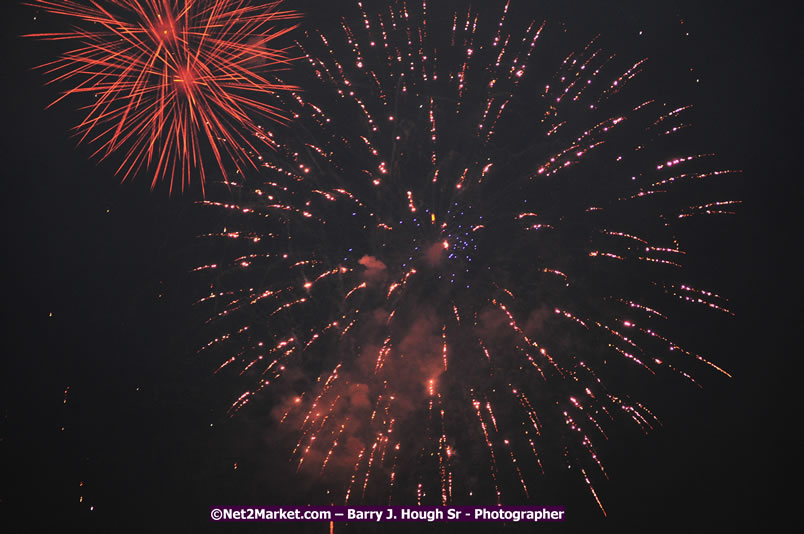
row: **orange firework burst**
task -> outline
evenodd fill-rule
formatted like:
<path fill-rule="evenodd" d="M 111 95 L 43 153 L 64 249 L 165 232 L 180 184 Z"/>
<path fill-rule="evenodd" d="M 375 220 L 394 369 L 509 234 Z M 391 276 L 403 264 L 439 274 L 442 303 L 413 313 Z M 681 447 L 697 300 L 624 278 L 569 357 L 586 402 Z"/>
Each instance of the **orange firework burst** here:
<path fill-rule="evenodd" d="M 69 16 L 79 23 L 70 32 L 33 34 L 28 36 L 77 43 L 57 60 L 41 66 L 51 78 L 50 82 L 69 82 L 73 84 L 53 104 L 70 95 L 87 93 L 93 98 L 82 121 L 75 127 L 81 142 L 86 141 L 100 145 L 94 154 L 103 159 L 119 151 L 124 155 L 117 171 L 126 179 L 145 169 L 153 173 L 152 188 L 162 179 L 169 179 L 172 192 L 175 180 L 180 179 L 182 190 L 188 184 L 193 170 L 197 170 L 203 190 L 206 174 L 203 160 L 214 158 L 225 178 L 225 161 L 240 171 L 257 144 L 272 144 L 256 121 L 260 117 L 282 121 L 282 111 L 260 100 L 259 95 L 293 88 L 268 77 L 268 72 L 291 61 L 286 49 L 270 48 L 273 41 L 296 26 L 274 27 L 274 23 L 299 17 L 296 12 L 278 10 L 281 0 L 252 6 L 249 0 L 89 0 L 83 3 L 72 0 L 35 0 L 28 5 L 59 15 Z"/>

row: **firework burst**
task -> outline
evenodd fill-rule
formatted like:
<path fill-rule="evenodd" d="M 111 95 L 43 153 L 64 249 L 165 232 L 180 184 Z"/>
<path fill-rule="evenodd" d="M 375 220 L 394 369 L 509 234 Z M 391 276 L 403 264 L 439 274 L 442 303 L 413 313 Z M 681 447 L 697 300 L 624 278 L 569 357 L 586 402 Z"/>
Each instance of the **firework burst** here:
<path fill-rule="evenodd" d="M 225 214 L 226 225 L 202 236 L 220 245 L 215 261 L 196 269 L 212 290 L 198 304 L 212 310 L 208 323 L 214 335 L 201 351 L 219 374 L 250 381 L 228 412 L 272 406 L 277 419 L 297 434 L 289 457 L 299 471 L 322 477 L 339 502 L 449 503 L 528 500 L 546 470 L 570 466 L 602 509 L 595 481 L 607 478 L 598 450 L 617 421 L 629 421 L 646 433 L 658 423 L 648 408 L 620 391 L 624 381 L 670 375 L 691 381 L 697 367 L 728 374 L 675 340 L 672 313 L 683 302 L 730 314 L 724 298 L 683 281 L 685 252 L 675 235 L 677 227 L 702 216 L 729 213 L 735 202 L 708 200 L 692 207 L 684 200 L 695 185 L 728 177 L 734 170 L 712 170 L 712 154 L 679 151 L 689 109 L 635 96 L 631 88 L 646 63 L 642 57 L 623 63 L 595 42 L 556 58 L 561 41 L 541 20 L 521 25 L 506 3 L 493 21 L 470 9 L 436 17 L 430 4 L 395 3 L 372 13 L 361 4 L 333 33 L 310 32 L 301 44 L 311 71 L 310 90 L 279 101 L 293 111 L 299 141 L 288 141 L 261 161 L 266 178 L 258 184 L 235 184 L 230 199 L 202 203 Z"/>
<path fill-rule="evenodd" d="M 260 100 L 264 94 L 292 88 L 277 81 L 269 81 L 267 72 L 290 62 L 286 49 L 271 49 L 273 41 L 293 28 L 289 26 L 273 27 L 297 16 L 295 12 L 278 10 L 279 1 L 253 5 L 242 0 L 109 0 L 84 3 L 71 0 L 36 0 L 28 5 L 72 19 L 77 25 L 70 32 L 33 34 L 29 37 L 70 42 L 72 46 L 59 60 L 40 66 L 53 81 L 73 84 L 54 103 L 71 95 L 88 94 L 92 100 L 82 121 L 75 127 L 80 140 L 99 144 L 95 155 L 123 154 L 118 170 L 124 180 L 146 170 L 153 173 L 152 188 L 162 179 L 169 179 L 171 191 L 178 180 L 183 190 L 195 173 L 203 186 L 206 179 L 205 158 L 214 159 L 225 178 L 227 163 L 232 162 L 238 172 L 252 161 L 246 154 L 256 152 L 257 146 L 271 143 L 254 121 L 260 116 L 282 121 L 283 111 Z"/>

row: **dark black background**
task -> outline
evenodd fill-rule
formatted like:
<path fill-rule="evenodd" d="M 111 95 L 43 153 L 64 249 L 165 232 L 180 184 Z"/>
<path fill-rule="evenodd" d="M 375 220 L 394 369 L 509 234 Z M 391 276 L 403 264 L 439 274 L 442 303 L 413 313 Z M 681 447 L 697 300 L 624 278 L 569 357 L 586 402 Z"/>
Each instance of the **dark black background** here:
<path fill-rule="evenodd" d="M 69 101 L 44 110 L 57 94 L 32 67 L 47 60 L 53 47 L 18 36 L 43 29 L 33 22 L 35 10 L 10 1 L 3 5 L 2 149 L 4 258 L 2 363 L 0 526 L 25 521 L 82 525 L 82 531 L 248 531 L 247 525 L 210 525 L 206 518 L 210 504 L 274 504 L 282 501 L 290 484 L 282 471 L 241 473 L 231 467 L 263 446 L 266 457 L 284 454 L 250 438 L 244 423 L 227 422 L 223 414 L 229 394 L 193 360 L 198 324 L 189 307 L 194 290 L 186 273 L 193 261 L 185 254 L 192 242 L 195 191 L 169 198 L 164 186 L 151 193 L 146 179 L 120 185 L 112 164 L 89 160 L 90 148 L 78 147 L 68 133 L 78 116 Z M 698 341 L 707 355 L 733 372 L 732 381 L 708 376 L 702 390 L 670 388 L 654 408 L 664 426 L 649 436 L 627 441 L 606 460 L 612 478 L 603 495 L 610 517 L 604 520 L 589 502 L 570 508 L 571 519 L 561 530 L 664 531 L 760 527 L 790 514 L 790 482 L 795 489 L 801 431 L 793 383 L 801 354 L 798 324 L 801 303 L 798 212 L 800 203 L 800 55 L 791 13 L 773 4 L 678 1 L 656 4 L 628 0 L 621 2 L 569 2 L 541 8 L 585 36 L 608 32 L 623 53 L 650 56 L 652 64 L 696 69 L 678 83 L 683 99 L 696 103 L 696 134 L 730 166 L 745 170 L 725 196 L 745 200 L 736 217 L 710 225 L 690 247 L 703 253 L 698 280 L 730 297 L 735 319 L 713 319 L 711 332 Z M 338 4 L 308 1 L 287 5 L 314 13 L 303 24 L 314 24 L 338 12 Z M 325 532 L 329 525 L 307 525 L 304 531 Z M 391 525 L 360 531 L 400 530 Z"/>

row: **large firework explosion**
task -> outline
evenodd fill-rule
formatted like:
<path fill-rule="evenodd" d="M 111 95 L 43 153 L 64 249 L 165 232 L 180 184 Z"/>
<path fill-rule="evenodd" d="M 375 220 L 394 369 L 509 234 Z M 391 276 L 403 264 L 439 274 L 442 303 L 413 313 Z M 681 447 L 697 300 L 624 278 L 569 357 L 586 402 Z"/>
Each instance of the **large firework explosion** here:
<path fill-rule="evenodd" d="M 277 106 L 293 111 L 296 137 L 259 156 L 265 179 L 228 185 L 229 199 L 202 202 L 226 221 L 202 237 L 216 242 L 213 261 L 196 269 L 211 290 L 198 304 L 210 310 L 208 343 L 199 351 L 216 373 L 247 382 L 228 412 L 269 411 L 295 438 L 289 456 L 298 471 L 321 479 L 335 503 L 407 503 L 508 502 L 529 500 L 545 471 L 571 468 L 603 511 L 596 484 L 608 477 L 598 450 L 621 421 L 647 432 L 658 423 L 650 409 L 628 395 L 628 382 L 674 377 L 694 382 L 697 371 L 728 373 L 681 344 L 672 314 L 682 303 L 728 314 L 726 299 L 685 280 L 685 252 L 674 229 L 704 216 L 729 213 L 736 202 L 705 198 L 690 205 L 696 187 L 736 172 L 714 166 L 714 155 L 683 148 L 689 106 L 674 106 L 633 90 L 647 61 L 640 57 L 622 61 L 593 41 L 573 52 L 564 46 L 562 32 L 541 21 L 523 22 L 506 3 L 492 20 L 469 8 L 444 16 L 433 4 L 396 2 L 373 12 L 358 1 L 337 32 L 309 32 L 300 43 L 312 76 L 307 92 L 277 97 Z"/>
<path fill-rule="evenodd" d="M 264 94 L 292 88 L 269 80 L 269 72 L 290 62 L 286 50 L 270 48 L 277 38 L 294 28 L 283 23 L 298 16 L 295 12 L 278 10 L 282 0 L 259 4 L 241 0 L 103 0 L 87 2 L 68 0 L 33 0 L 30 5 L 52 14 L 70 17 L 77 25 L 68 32 L 33 34 L 29 37 L 69 42 L 70 46 L 59 60 L 40 66 L 53 81 L 71 85 L 58 100 L 78 94 L 89 95 L 85 118 L 75 127 L 80 140 L 98 144 L 96 156 L 122 155 L 117 171 L 125 179 L 143 172 L 153 173 L 152 188 L 162 179 L 169 179 L 171 192 L 177 180 L 183 190 L 195 174 L 203 189 L 207 172 L 204 161 L 213 159 L 224 176 L 231 162 L 238 171 L 252 162 L 245 154 L 271 141 L 259 135 L 258 118 L 285 119 L 282 110 L 264 103 Z"/>

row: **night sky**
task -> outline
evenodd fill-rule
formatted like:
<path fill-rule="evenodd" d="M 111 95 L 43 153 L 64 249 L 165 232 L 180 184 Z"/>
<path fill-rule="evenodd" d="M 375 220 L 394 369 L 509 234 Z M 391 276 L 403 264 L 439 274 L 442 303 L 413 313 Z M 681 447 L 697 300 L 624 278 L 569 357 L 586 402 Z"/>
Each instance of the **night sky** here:
<path fill-rule="evenodd" d="M 45 86 L 42 74 L 31 69 L 55 54 L 56 46 L 18 37 L 42 29 L 33 23 L 34 10 L 12 1 L 3 4 L 2 162 L 4 191 L 5 278 L 0 406 L 1 502 L 3 532 L 38 531 L 40 527 L 74 525 L 87 532 L 328 531 L 328 525 L 211 525 L 207 518 L 210 505 L 303 503 L 304 490 L 295 486 L 283 452 L 275 449 L 242 418 L 226 419 L 232 394 L 195 359 L 203 318 L 190 306 L 198 290 L 188 272 L 196 264 L 194 238 L 200 214 L 192 205 L 201 195 L 197 189 L 170 198 L 164 185 L 150 192 L 148 178 L 120 184 L 112 163 L 90 160 L 91 147 L 77 146 L 69 131 L 80 115 L 69 100 L 45 110 L 60 88 Z M 635 432 L 620 448 L 607 446 L 606 466 L 611 478 L 602 494 L 610 518 L 604 520 L 582 486 L 557 489 L 556 504 L 567 504 L 570 521 L 547 530 L 642 532 L 760 527 L 789 514 L 787 482 L 795 486 L 801 439 L 796 390 L 788 387 L 800 360 L 800 205 L 800 55 L 791 13 L 769 4 L 673 1 L 660 6 L 628 0 L 609 8 L 601 2 L 575 1 L 547 9 L 548 20 L 561 20 L 581 35 L 609 34 L 612 48 L 689 75 L 678 82 L 678 104 L 695 103 L 695 145 L 719 153 L 719 161 L 744 171 L 720 197 L 744 200 L 735 217 L 704 220 L 700 234 L 688 243 L 695 281 L 728 296 L 735 318 L 710 314 L 711 329 L 694 342 L 699 351 L 731 372 L 731 381 L 713 373 L 697 375 L 703 390 L 679 382 L 657 392 L 642 385 L 663 425 L 646 437 Z M 323 11 L 309 0 L 287 6 L 317 13 L 301 22 L 312 26 L 338 12 L 334 1 Z M 385 524 L 355 532 L 407 531 L 401 525 Z M 455 525 L 415 525 L 423 531 L 451 532 Z M 658 78 L 656 95 L 674 91 Z M 479 532 L 498 525 L 480 524 Z M 24 530 L 20 521 L 36 525 Z"/>

